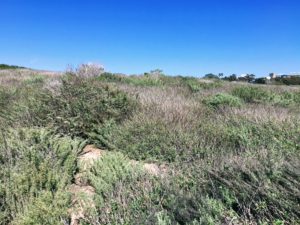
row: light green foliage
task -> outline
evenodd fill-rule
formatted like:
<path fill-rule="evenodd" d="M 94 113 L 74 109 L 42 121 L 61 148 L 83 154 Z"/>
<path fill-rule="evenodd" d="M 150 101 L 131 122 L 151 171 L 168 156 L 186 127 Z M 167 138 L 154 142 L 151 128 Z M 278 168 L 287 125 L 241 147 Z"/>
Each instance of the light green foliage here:
<path fill-rule="evenodd" d="M 56 93 L 45 90 L 33 94 L 35 95 L 23 104 L 27 112 L 25 115 L 21 114 L 20 116 L 20 120 L 25 117 L 28 120 L 24 121 L 27 125 L 45 126 L 49 126 L 57 132 L 68 135 L 88 138 L 88 134 L 93 131 L 94 127 L 96 126 L 100 127 L 106 121 L 111 119 L 119 122 L 127 118 L 133 110 L 135 105 L 133 100 L 128 97 L 127 95 L 111 86 L 103 84 L 92 79 L 85 79 L 74 77 L 65 77 L 62 81 L 62 85 Z"/>
<path fill-rule="evenodd" d="M 277 92 L 271 89 L 266 89 L 261 87 L 245 86 L 243 87 L 238 87 L 234 89 L 233 88 L 232 94 L 244 100 L 245 102 L 250 103 L 261 103 L 277 105 L 283 106 L 294 105 L 299 105 L 300 101 L 300 96 L 299 92 L 291 91 Z"/>
<path fill-rule="evenodd" d="M 132 175 L 132 167 L 127 159 L 120 153 L 107 153 L 100 159 L 95 163 L 91 169 L 89 176 L 89 181 L 96 190 L 98 203 L 100 207 L 103 205 L 104 199 L 109 193 L 113 189 L 117 182 L 122 182 Z"/>
<path fill-rule="evenodd" d="M 141 76 L 122 76 L 109 73 L 105 73 L 98 77 L 98 80 L 108 82 L 113 82 L 127 84 L 135 86 L 160 86 L 164 85 L 164 83 L 162 79 L 163 75 L 159 75 L 154 77 L 149 74 L 148 74 Z"/>
<path fill-rule="evenodd" d="M 275 96 L 273 93 L 266 90 L 261 87 L 245 86 L 241 86 L 243 87 L 238 87 L 234 89 L 233 88 L 232 94 L 235 96 L 239 97 L 245 101 L 246 102 L 251 103 L 255 103 L 271 101 Z"/>
<path fill-rule="evenodd" d="M 151 86 L 164 87 L 173 86 L 177 87 L 180 86 L 186 88 L 193 93 L 203 90 L 218 88 L 222 86 L 222 82 L 218 80 L 214 81 L 201 81 L 200 79 L 193 77 L 186 77 L 180 76 L 172 77 L 166 76 L 162 74 L 155 74 L 155 75 L 147 73 L 141 76 L 123 76 L 109 73 L 105 73 L 100 76 L 96 79 L 103 81 L 108 82 L 120 83 L 143 87 Z"/>
<path fill-rule="evenodd" d="M 70 197 L 66 188 L 71 182 L 76 169 L 76 155 L 82 148 L 84 143 L 79 140 L 74 140 L 67 137 L 59 137 L 44 129 L 20 129 L 14 130 L 3 131 L 0 141 L 0 162 L 2 166 L 0 173 L 0 216 L 3 225 L 9 222 L 16 224 L 36 224 L 40 223 L 40 219 L 43 218 L 43 224 L 59 224 L 63 220 L 67 220 L 67 208 L 70 203 Z"/>
<path fill-rule="evenodd" d="M 234 107 L 238 107 L 242 106 L 242 102 L 240 98 L 233 96 L 229 94 L 227 94 L 219 93 L 204 100 L 204 103 L 209 106 L 215 109 L 224 106 Z"/>
<path fill-rule="evenodd" d="M 196 145 L 193 132 L 187 133 L 179 129 L 175 131 L 169 129 L 165 123 L 161 121 L 148 120 L 144 120 L 136 116 L 132 121 L 126 123 L 115 132 L 116 136 L 111 137 L 111 143 L 113 143 L 115 148 L 123 152 L 130 157 L 139 160 L 157 160 L 169 162 L 173 162 L 177 160 L 185 160 L 193 155 L 195 150 Z"/>
<path fill-rule="evenodd" d="M 198 92 L 198 91 L 211 89 L 216 88 L 218 88 L 222 86 L 222 82 L 220 81 L 212 81 L 206 82 L 208 81 L 202 81 L 196 78 L 192 77 L 179 77 L 181 82 L 187 85 L 189 89 L 190 89 L 192 93 L 194 92 Z"/>
<path fill-rule="evenodd" d="M 150 219 L 156 221 L 156 218 L 149 217 L 150 210 L 156 212 L 159 208 L 159 203 L 156 207 L 154 202 L 159 200 L 159 186 L 161 185 L 158 181 L 147 174 L 143 170 L 141 164 L 134 164 L 126 157 L 123 154 L 114 152 L 109 152 L 96 162 L 90 170 L 88 179 L 90 184 L 95 188 L 96 192 L 95 199 L 97 210 L 99 214 L 96 218 L 90 215 L 89 223 L 118 224 L 136 224 L 140 223 L 145 224 Z"/>
<path fill-rule="evenodd" d="M 28 85 L 43 84 L 44 84 L 44 83 L 46 79 L 46 77 L 41 75 L 36 75 L 32 77 L 25 80 L 24 83 Z"/>
<path fill-rule="evenodd" d="M 169 217 L 166 213 L 167 212 L 162 211 L 156 214 L 157 218 L 157 224 L 160 225 L 171 225 L 172 223 Z"/>

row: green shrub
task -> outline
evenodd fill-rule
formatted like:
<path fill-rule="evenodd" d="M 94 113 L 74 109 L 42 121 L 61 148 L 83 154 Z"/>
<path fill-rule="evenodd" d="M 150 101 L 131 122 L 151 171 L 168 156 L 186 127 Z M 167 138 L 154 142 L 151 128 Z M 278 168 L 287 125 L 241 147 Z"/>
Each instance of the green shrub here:
<path fill-rule="evenodd" d="M 254 152 L 252 151 L 230 157 L 219 157 L 211 158 L 207 164 L 204 160 L 195 159 L 186 163 L 181 163 L 173 167 L 177 172 L 173 181 L 166 186 L 163 186 L 164 200 L 163 198 L 164 206 L 170 218 L 181 224 L 211 224 L 226 224 L 228 221 L 247 224 L 253 222 L 260 224 L 270 224 L 274 221 L 280 220 L 284 221 L 288 224 L 295 224 L 299 223 L 299 210 L 297 192 L 297 187 L 300 181 L 299 176 L 300 171 L 298 166 L 299 158 L 295 157 L 297 153 L 285 157 L 279 156 L 277 152 L 273 152 L 268 150 L 258 150 Z"/>
<path fill-rule="evenodd" d="M 0 162 L 1 166 L 0 175 L 0 224 L 59 224 L 63 220 L 68 221 L 67 209 L 71 203 L 69 193 L 68 195 L 67 187 L 71 182 L 76 169 L 76 158 L 78 153 L 82 148 L 85 143 L 80 140 L 56 136 L 44 129 L 20 129 L 3 132 L 0 138 Z"/>
<path fill-rule="evenodd" d="M 160 184 L 157 179 L 151 177 L 143 171 L 140 164 L 133 165 L 131 161 L 122 154 L 114 152 L 108 152 L 94 164 L 89 173 L 89 183 L 95 188 L 96 194 L 95 199 L 96 201 L 97 215 L 90 215 L 88 222 L 92 224 L 155 224 L 150 222 L 156 220 L 154 213 L 160 210 L 158 201 L 160 196 L 159 191 Z"/>
<path fill-rule="evenodd" d="M 115 147 L 123 152 L 131 158 L 138 160 L 142 160 L 161 159 L 168 161 L 174 161 L 176 157 L 176 147 L 172 143 L 172 134 L 168 131 L 166 126 L 162 123 L 157 121 L 137 121 L 133 122 L 129 122 L 119 129 L 119 131 L 115 137 L 112 137 Z"/>
<path fill-rule="evenodd" d="M 233 89 L 232 94 L 240 98 L 246 102 L 248 103 L 265 102 L 270 101 L 274 98 L 275 94 L 263 89 L 264 88 L 259 87 L 249 86 L 244 86 L 242 87 L 238 87 Z"/>
<path fill-rule="evenodd" d="M 108 120 L 114 120 L 118 123 L 130 116 L 135 107 L 135 101 L 127 96 L 126 94 L 111 86 L 104 84 L 93 79 L 84 79 L 73 77 L 65 77 L 59 91 L 55 94 L 49 91 L 44 90 L 30 98 L 27 108 L 28 111 L 27 116 L 28 125 L 49 126 L 56 130 L 57 132 L 73 136 L 78 136 L 87 138 L 89 133 L 93 131 L 94 127 L 98 127 L 105 123 Z"/>
<path fill-rule="evenodd" d="M 276 105 L 285 106 L 296 105 L 296 106 L 300 104 L 300 92 L 296 92 L 286 91 L 277 96 L 274 102 Z"/>
<path fill-rule="evenodd" d="M 125 83 L 137 86 L 163 86 L 163 83 L 159 75 L 158 77 L 154 77 L 150 75 L 146 75 L 142 76 L 130 76 L 125 78 L 124 81 Z"/>
<path fill-rule="evenodd" d="M 229 94 L 223 93 L 219 93 L 204 100 L 204 103 L 209 106 L 213 108 L 218 108 L 223 106 L 236 107 L 240 107 L 242 104 L 242 102 L 240 98 L 233 96 Z"/>
<path fill-rule="evenodd" d="M 229 118 L 225 121 L 213 119 L 202 122 L 197 129 L 198 139 L 200 142 L 203 148 L 212 148 L 215 156 L 220 151 L 224 153 L 235 152 L 242 152 L 251 149 L 255 150 L 264 148 L 270 151 L 272 150 L 286 153 L 293 152 L 300 150 L 299 140 L 300 141 L 298 133 L 299 131 L 299 121 L 287 122 L 272 122 L 274 121 L 259 122 L 255 123 L 246 119 L 232 117 L 234 118 Z"/>
<path fill-rule="evenodd" d="M 10 124 L 13 119 L 13 115 L 15 114 L 14 109 L 13 111 L 12 106 L 11 101 L 12 103 L 15 99 L 14 92 L 15 91 L 9 88 L 5 88 L 0 86 L 0 129 L 3 128 L 4 128 L 9 124 Z"/>
<path fill-rule="evenodd" d="M 197 140 L 194 135 L 195 133 L 190 131 L 186 132 L 180 129 L 174 130 L 170 129 L 164 122 L 157 120 L 142 118 L 136 116 L 133 120 L 127 122 L 116 130 L 113 136 L 109 137 L 114 148 L 122 152 L 130 158 L 138 160 L 149 160 L 171 162 L 179 160 L 186 160 L 198 154 L 197 144 Z"/>
<path fill-rule="evenodd" d="M 240 87 L 233 89 L 232 94 L 242 99 L 246 102 L 251 103 L 268 103 L 274 105 L 284 106 L 295 105 L 299 104 L 300 100 L 300 96 L 299 92 L 289 91 L 280 92 L 276 92 L 273 90 L 264 90 L 263 88 L 259 87 L 245 86 L 247 87 Z"/>
<path fill-rule="evenodd" d="M 236 213 L 244 218 L 248 218 L 253 221 L 259 224 L 266 223 L 271 225 L 273 221 L 280 220 L 284 221 L 288 224 L 297 224 L 299 221 L 299 209 L 297 193 L 297 187 L 300 183 L 299 174 L 299 169 L 296 165 L 299 163 L 297 158 L 289 162 L 290 159 L 279 158 L 270 153 L 265 155 L 257 151 L 256 156 L 239 158 L 239 160 L 229 161 L 218 168 L 213 169 L 209 171 L 210 183 L 207 187 L 211 195 L 223 202 L 227 207 L 231 207 Z"/>
<path fill-rule="evenodd" d="M 126 79 L 125 76 L 122 76 L 111 73 L 105 72 L 106 73 L 102 73 L 99 77 L 98 75 L 97 80 L 109 82 L 113 82 L 117 83 L 120 82 L 124 82 L 124 79 Z"/>
<path fill-rule="evenodd" d="M 282 77 L 275 78 L 275 84 L 279 84 L 292 85 L 300 85 L 300 76 L 292 76 L 289 78 L 280 78 Z"/>
<path fill-rule="evenodd" d="M 41 85 L 45 83 L 46 77 L 41 75 L 36 75 L 34 76 L 33 76 L 29 78 L 24 81 L 26 85 L 33 85 L 37 84 Z"/>

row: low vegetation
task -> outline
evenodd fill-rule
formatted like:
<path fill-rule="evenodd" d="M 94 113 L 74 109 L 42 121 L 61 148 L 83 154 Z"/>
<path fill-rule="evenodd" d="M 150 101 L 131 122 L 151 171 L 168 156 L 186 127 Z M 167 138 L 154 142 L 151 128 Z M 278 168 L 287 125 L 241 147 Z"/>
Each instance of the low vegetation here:
<path fill-rule="evenodd" d="M 9 69 L 25 69 L 25 67 L 16 66 L 14 65 L 0 64 L 0 70 Z"/>
<path fill-rule="evenodd" d="M 75 70 L 59 76 L 47 75 L 28 75 L 23 79 L 16 79 L 14 74 L 2 81 L 0 87 L 0 225 L 71 224 L 70 211 L 74 204 L 69 187 L 75 183 L 75 175 L 79 172 L 78 159 L 82 150 L 89 143 L 107 151 L 87 170 L 86 183 L 94 189 L 94 205 L 85 217 L 80 219 L 79 224 L 156 224 L 161 225 L 204 224 L 274 224 L 279 225 L 300 223 L 300 88 L 294 87 L 235 83 L 214 79 L 199 79 L 191 77 L 170 77 L 156 71 L 139 76 L 128 76 L 103 72 L 101 67 L 93 75 L 86 74 L 86 70 Z M 148 162 L 166 169 L 157 176 L 151 175 L 138 165 Z M 133 167 L 133 161 L 138 163 Z"/>

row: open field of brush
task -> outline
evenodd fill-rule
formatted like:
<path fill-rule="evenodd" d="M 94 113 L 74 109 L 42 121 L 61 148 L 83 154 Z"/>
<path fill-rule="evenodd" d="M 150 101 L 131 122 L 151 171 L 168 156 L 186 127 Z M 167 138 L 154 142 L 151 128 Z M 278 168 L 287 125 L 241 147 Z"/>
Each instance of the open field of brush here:
<path fill-rule="evenodd" d="M 172 77 L 161 75 L 125 76 L 107 73 L 96 76 L 82 76 L 75 71 L 64 74 L 60 74 L 22 69 L 0 70 L 0 225 L 51 225 L 66 224 L 96 225 L 101 224 L 156 225 L 256 224 L 267 225 L 300 224 L 300 87 L 258 85 L 243 83 L 233 83 L 217 80 L 206 80 L 189 77 Z M 94 162 L 84 166 L 80 157 L 87 152 L 86 148 L 96 149 Z"/>

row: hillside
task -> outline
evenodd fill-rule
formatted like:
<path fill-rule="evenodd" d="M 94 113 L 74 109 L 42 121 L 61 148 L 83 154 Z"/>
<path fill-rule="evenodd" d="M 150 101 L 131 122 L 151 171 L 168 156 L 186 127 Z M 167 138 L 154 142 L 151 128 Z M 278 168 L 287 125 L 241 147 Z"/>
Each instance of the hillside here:
<path fill-rule="evenodd" d="M 180 76 L 174 77 L 153 73 L 137 76 L 128 76 L 87 70 L 83 73 L 78 70 L 61 73 L 14 69 L 0 73 L 0 225 L 34 225 L 79 224 L 83 225 L 112 224 L 204 225 L 209 224 L 300 224 L 300 87 L 250 84 Z"/>
<path fill-rule="evenodd" d="M 7 69 L 27 69 L 24 67 L 16 66 L 14 65 L 0 64 L 0 70 Z"/>

